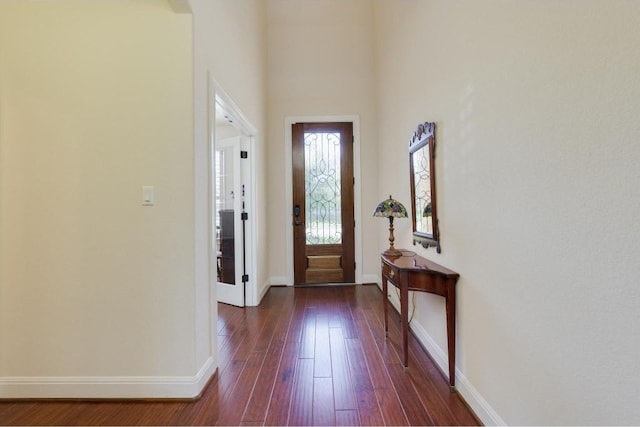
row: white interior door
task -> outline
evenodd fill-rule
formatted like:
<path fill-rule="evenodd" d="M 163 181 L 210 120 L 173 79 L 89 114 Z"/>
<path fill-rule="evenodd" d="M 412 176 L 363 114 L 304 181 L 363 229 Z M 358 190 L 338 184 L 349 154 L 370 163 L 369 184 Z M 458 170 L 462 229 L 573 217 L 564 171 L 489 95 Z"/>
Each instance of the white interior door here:
<path fill-rule="evenodd" d="M 215 247 L 217 254 L 217 294 L 219 302 L 225 303 L 241 307 L 245 305 L 245 288 L 243 280 L 245 258 L 244 253 L 244 241 L 242 219 L 244 192 L 243 177 L 241 159 L 242 137 L 232 137 L 216 141 L 215 160 Z"/>
<path fill-rule="evenodd" d="M 210 126 L 212 154 L 209 169 L 212 188 L 209 215 L 212 231 L 210 238 L 211 243 L 211 284 L 215 291 L 217 301 L 238 306 L 255 305 L 259 303 L 258 289 L 256 285 L 257 263 L 256 223 L 253 209 L 256 205 L 255 165 L 252 154 L 255 150 L 255 138 L 257 131 L 225 92 L 213 79 L 209 73 Z M 223 237 L 229 238 L 230 230 L 233 230 L 233 249 L 226 248 L 222 251 Z M 229 260 L 225 266 L 223 258 L 233 256 L 233 270 L 225 270 L 226 267 L 232 268 Z M 229 223 L 223 230 L 222 214 Z"/>

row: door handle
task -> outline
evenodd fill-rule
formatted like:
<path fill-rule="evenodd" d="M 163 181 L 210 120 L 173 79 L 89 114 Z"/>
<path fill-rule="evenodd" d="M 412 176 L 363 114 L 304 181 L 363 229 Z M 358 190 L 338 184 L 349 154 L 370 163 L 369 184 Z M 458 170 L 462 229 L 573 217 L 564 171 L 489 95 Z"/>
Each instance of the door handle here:
<path fill-rule="evenodd" d="M 296 226 L 300 226 L 305 224 L 298 219 L 300 217 L 301 213 L 301 208 L 299 204 L 296 204 L 293 209 L 293 214 L 294 218 L 293 225 Z"/>

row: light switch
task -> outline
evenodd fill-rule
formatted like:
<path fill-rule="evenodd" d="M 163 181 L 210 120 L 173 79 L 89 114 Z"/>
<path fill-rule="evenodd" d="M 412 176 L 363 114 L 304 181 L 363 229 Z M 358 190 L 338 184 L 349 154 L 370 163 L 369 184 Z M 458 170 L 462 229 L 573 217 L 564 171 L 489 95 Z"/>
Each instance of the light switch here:
<path fill-rule="evenodd" d="M 142 205 L 145 206 L 152 206 L 155 204 L 155 200 L 154 187 L 152 186 L 143 186 L 142 189 Z"/>

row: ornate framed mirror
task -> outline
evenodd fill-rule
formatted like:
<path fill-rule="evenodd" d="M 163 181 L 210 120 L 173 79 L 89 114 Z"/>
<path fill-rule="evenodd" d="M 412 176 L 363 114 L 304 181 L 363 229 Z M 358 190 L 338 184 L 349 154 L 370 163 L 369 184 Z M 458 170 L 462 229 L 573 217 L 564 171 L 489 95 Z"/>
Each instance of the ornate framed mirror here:
<path fill-rule="evenodd" d="M 419 243 L 425 248 L 436 247 L 437 253 L 441 252 L 439 237 L 436 196 L 435 169 L 435 123 L 427 122 L 420 124 L 409 142 L 411 202 L 413 233 L 413 244 Z"/>

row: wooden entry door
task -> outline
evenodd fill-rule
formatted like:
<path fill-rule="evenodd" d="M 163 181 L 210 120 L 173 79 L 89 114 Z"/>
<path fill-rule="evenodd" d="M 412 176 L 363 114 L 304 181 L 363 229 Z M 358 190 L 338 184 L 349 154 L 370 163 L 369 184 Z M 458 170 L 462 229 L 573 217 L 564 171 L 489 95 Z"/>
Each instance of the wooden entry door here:
<path fill-rule="evenodd" d="M 353 143 L 353 123 L 348 123 L 297 123 L 292 125 L 293 197 L 292 215 L 294 246 L 294 284 L 355 282 L 354 205 Z"/>

